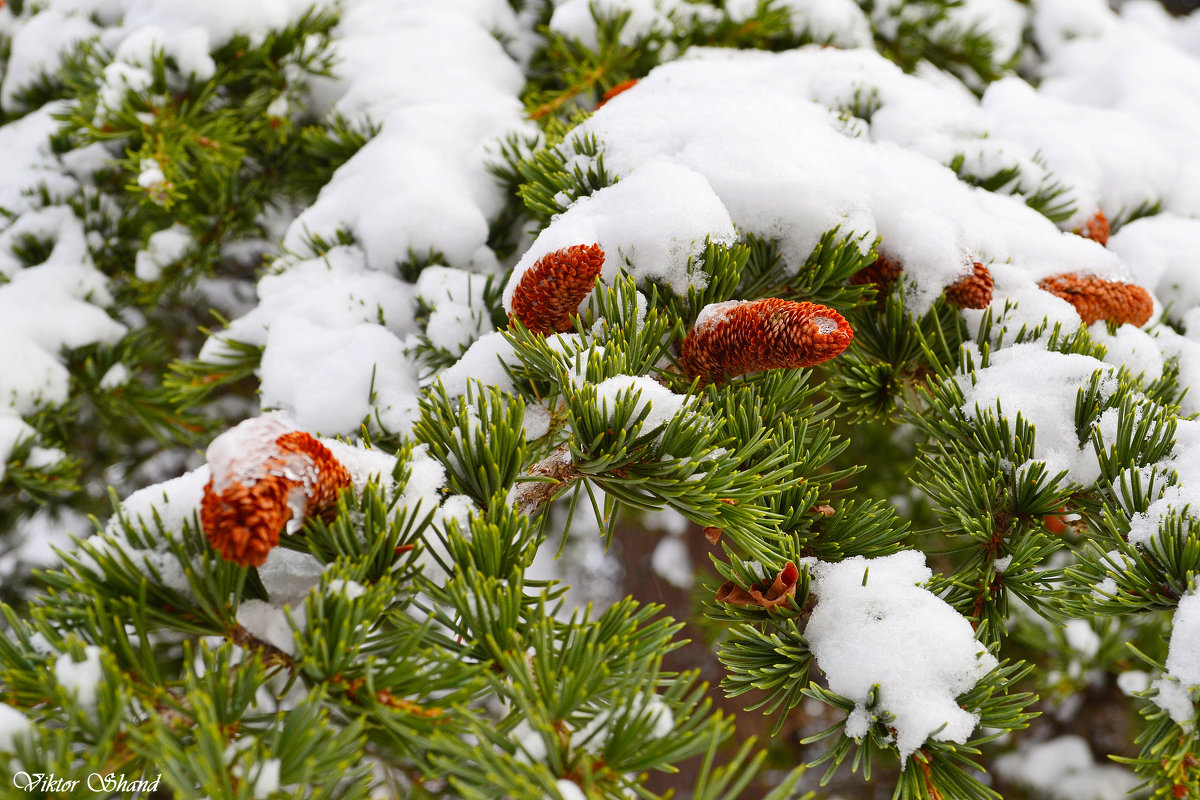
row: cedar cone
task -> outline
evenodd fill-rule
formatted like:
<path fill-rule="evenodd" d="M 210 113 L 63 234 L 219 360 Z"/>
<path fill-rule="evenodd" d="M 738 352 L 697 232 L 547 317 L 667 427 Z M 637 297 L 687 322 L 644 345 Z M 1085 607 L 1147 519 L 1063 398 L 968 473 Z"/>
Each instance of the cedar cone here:
<path fill-rule="evenodd" d="M 960 278 L 944 290 L 947 302 L 959 308 L 982 309 L 987 308 L 992 301 L 994 282 L 989 270 L 979 262 L 973 262 L 973 272 L 969 275 Z"/>
<path fill-rule="evenodd" d="M 799 575 L 799 571 L 794 563 L 789 561 L 770 585 L 760 584 L 747 590 L 730 581 L 723 584 L 718 590 L 715 597 L 717 602 L 741 606 L 750 606 L 757 605 L 768 609 L 786 604 L 789 597 L 794 596 Z"/>
<path fill-rule="evenodd" d="M 730 376 L 781 368 L 795 369 L 822 363 L 840 354 L 853 339 L 853 330 L 837 311 L 811 303 L 768 298 L 756 301 L 732 301 L 706 306 L 682 345 L 680 364 L 688 377 L 699 377 L 705 382 L 721 382 Z"/>
<path fill-rule="evenodd" d="M 1045 278 L 1039 284 L 1040 288 L 1069 302 L 1080 315 L 1085 325 L 1090 325 L 1099 320 L 1107 320 L 1118 324 L 1129 323 L 1140 326 L 1148 321 L 1153 311 L 1153 302 L 1148 292 L 1142 287 L 1122 282 L 1106 280 L 1095 276 L 1080 276 L 1074 273 L 1066 273 Z"/>
<path fill-rule="evenodd" d="M 600 101 L 596 106 L 596 111 L 600 108 L 614 97 L 631 88 L 637 83 L 639 79 L 633 78 L 617 84 L 612 87 L 604 93 Z"/>
<path fill-rule="evenodd" d="M 512 295 L 510 321 L 515 318 L 520 321 L 531 331 L 545 335 L 573 330 L 572 317 L 576 315 L 579 304 L 592 290 L 604 262 L 605 254 L 598 244 L 573 246 L 545 254 L 523 274 Z"/>
<path fill-rule="evenodd" d="M 259 470 L 266 475 L 251 475 L 244 481 L 245 471 L 232 464 L 209 463 L 214 476 L 205 487 L 200 514 L 202 526 L 211 545 L 224 559 L 245 566 L 261 566 L 278 543 L 281 530 L 293 516 L 293 503 L 302 502 L 304 518 L 331 509 L 340 490 L 351 485 L 350 474 L 326 447 L 303 431 L 292 431 L 279 436 L 274 442 L 276 453 L 266 453 Z M 225 487 L 220 493 L 214 491 L 214 482 L 220 476 Z M 288 458 L 289 454 L 301 456 L 299 469 L 295 458 Z"/>
<path fill-rule="evenodd" d="M 1095 215 L 1084 223 L 1081 227 L 1074 230 L 1075 233 L 1083 237 L 1097 242 L 1102 245 L 1106 245 L 1110 234 L 1110 224 L 1103 212 L 1098 210 Z"/>

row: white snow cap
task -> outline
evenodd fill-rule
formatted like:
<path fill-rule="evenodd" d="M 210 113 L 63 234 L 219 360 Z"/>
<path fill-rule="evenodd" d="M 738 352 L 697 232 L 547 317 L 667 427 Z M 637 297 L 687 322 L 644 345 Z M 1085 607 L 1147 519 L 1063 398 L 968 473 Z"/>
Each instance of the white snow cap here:
<path fill-rule="evenodd" d="M 1101 390 L 1111 394 L 1117 388 L 1112 366 L 1089 356 L 1046 351 L 1041 343 L 1032 342 L 1008 347 L 991 353 L 989 367 L 974 371 L 974 386 L 968 377 L 958 378 L 965 398 L 962 408 L 968 419 L 975 419 L 977 411 L 996 413 L 997 402 L 1005 416 L 1014 420 L 1018 413 L 1036 428 L 1035 459 L 1045 462 L 1051 475 L 1065 469 L 1069 479 L 1088 485 L 1099 477 L 1099 466 L 1090 442 L 1080 445 L 1074 422 L 1077 391 L 1089 383 L 1094 372 L 1100 371 L 1104 377 Z"/>
<path fill-rule="evenodd" d="M 620 182 L 579 199 L 545 228 L 519 261 L 506 286 L 503 297 L 505 309 L 511 312 L 513 295 L 525 272 L 544 256 L 558 250 L 580 244 L 599 244 L 605 255 L 601 278 L 610 283 L 622 267 L 641 280 L 654 280 L 670 286 L 676 293 L 685 294 L 689 286 L 704 287 L 708 277 L 688 261 L 704 251 L 706 238 L 730 244 L 737 236 L 731 218 L 707 179 L 699 171 L 665 160 L 652 160 L 628 171 Z"/>
<path fill-rule="evenodd" d="M 676 193 L 662 199 L 677 209 L 689 208 L 697 196 L 722 207 L 741 232 L 778 239 L 786 265 L 798 271 L 824 232 L 834 228 L 863 235 L 863 249 L 878 235 L 886 252 L 901 262 L 914 288 L 908 299 L 914 311 L 925 311 L 944 288 L 968 272 L 973 259 L 990 266 L 1000 295 L 1036 290 L 1038 280 L 1065 268 L 1115 278 L 1124 276 L 1118 258 L 1095 243 L 1063 232 L 1019 197 L 982 191 L 959 180 L 945 165 L 961 154 L 972 154 L 971 166 L 987 174 L 1007 166 L 1027 166 L 1030 173 L 1045 173 L 1033 160 L 1036 148 L 1015 144 L 1007 148 L 980 145 L 994 122 L 967 93 L 950 90 L 945 81 L 903 75 L 877 53 L 806 47 L 780 53 L 694 48 L 678 60 L 660 66 L 587 119 L 559 148 L 571 154 L 572 141 L 591 134 L 601 144 L 607 169 L 622 181 L 592 197 L 617 189 L 649 165 L 691 170 L 708 183 L 701 196 Z M 581 199 L 543 230 L 535 255 L 540 255 L 542 237 L 559 246 L 559 233 L 585 234 L 574 211 L 585 202 Z M 886 104 L 868 126 L 861 119 L 848 122 L 842 110 L 876 89 Z M 664 222 L 673 218 L 667 209 L 655 212 Z"/>
<path fill-rule="evenodd" d="M 96 708 L 98 688 L 103 676 L 100 660 L 101 650 L 98 645 L 87 645 L 85 649 L 85 659 L 77 663 L 69 653 L 63 653 L 56 659 L 54 667 L 55 678 L 64 689 L 75 694 L 81 707 L 92 710 Z"/>
<path fill-rule="evenodd" d="M 676 394 L 649 377 L 621 375 L 605 380 L 595 385 L 597 407 L 606 408 L 610 414 L 616 407 L 617 397 L 624 392 L 639 392 L 634 417 L 644 409 L 649 409 L 642 423 L 641 432 L 646 433 L 658 426 L 666 424 L 683 409 L 689 399 L 684 395 Z"/>
<path fill-rule="evenodd" d="M 1167 711 L 1176 723 L 1189 729 L 1194 723 L 1198 711 L 1192 697 L 1193 690 L 1200 685 L 1200 594 L 1192 592 L 1181 599 L 1173 618 L 1168 654 L 1165 664 L 1167 671 L 1163 677 L 1154 681 L 1151 685 L 1159 691 L 1153 701 Z"/>
<path fill-rule="evenodd" d="M 33 733 L 33 726 L 29 719 L 18 710 L 7 704 L 0 703 L 0 752 L 12 752 L 18 739 Z"/>
<path fill-rule="evenodd" d="M 890 712 L 899 752 L 904 760 L 930 738 L 964 744 L 978 724 L 978 715 L 960 707 L 956 701 L 999 663 L 975 637 L 969 622 L 948 604 L 920 585 L 932 576 L 922 552 L 909 550 L 871 560 L 858 556 L 836 563 L 818 562 L 812 569 L 817 603 L 804 634 L 820 668 L 825 673 L 830 689 L 855 701 L 856 707 L 846 722 L 846 735 L 857 738 L 866 734 L 872 717 L 865 705 L 873 685 L 879 685 L 877 713 Z"/>

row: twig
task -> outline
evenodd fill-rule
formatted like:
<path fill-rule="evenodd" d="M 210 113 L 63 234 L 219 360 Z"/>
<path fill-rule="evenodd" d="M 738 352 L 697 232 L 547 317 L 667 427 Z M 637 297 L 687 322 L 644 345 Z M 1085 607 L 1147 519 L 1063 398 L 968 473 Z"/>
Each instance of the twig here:
<path fill-rule="evenodd" d="M 560 445 L 545 458 L 533 466 L 527 474 L 532 477 L 547 478 L 551 480 L 527 481 L 516 486 L 512 491 L 511 498 L 521 514 L 529 515 L 551 500 L 556 493 L 566 484 L 580 477 L 580 473 L 572 461 L 569 443 L 565 442 Z"/>

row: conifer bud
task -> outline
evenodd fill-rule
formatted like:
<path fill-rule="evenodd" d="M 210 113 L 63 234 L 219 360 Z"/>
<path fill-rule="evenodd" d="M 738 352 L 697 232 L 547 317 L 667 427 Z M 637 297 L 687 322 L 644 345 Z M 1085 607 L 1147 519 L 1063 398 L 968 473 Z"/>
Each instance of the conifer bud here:
<path fill-rule="evenodd" d="M 728 377 L 771 369 L 808 367 L 829 360 L 841 353 L 853 339 L 853 331 L 843 317 L 834 310 L 816 304 L 768 298 L 756 301 L 731 301 L 705 306 L 682 345 L 680 364 L 688 377 L 699 377 L 706 382 L 724 382 Z"/>
<path fill-rule="evenodd" d="M 1106 280 L 1095 276 L 1081 276 L 1072 272 L 1044 278 L 1039 284 L 1040 288 L 1069 302 L 1079 314 L 1085 325 L 1090 325 L 1099 320 L 1107 320 L 1118 324 L 1129 323 L 1140 326 L 1148 321 L 1153 311 L 1153 302 L 1148 292 L 1142 287 L 1117 281 Z"/>
<path fill-rule="evenodd" d="M 718 590 L 715 597 L 717 602 L 741 606 L 751 606 L 756 605 L 769 609 L 785 604 L 789 597 L 794 596 L 799 575 L 798 569 L 794 563 L 789 561 L 770 585 L 759 585 L 746 590 L 731 581 L 724 583 Z"/>
<path fill-rule="evenodd" d="M 328 449 L 306 432 L 291 429 L 275 415 L 266 415 L 242 423 L 214 440 L 207 453 L 212 476 L 204 490 L 200 515 L 202 526 L 210 544 L 224 559 L 245 566 L 261 566 L 278 542 L 282 528 L 299 528 L 306 518 L 332 508 L 340 490 L 351 485 L 350 474 Z"/>
<path fill-rule="evenodd" d="M 512 295 L 510 320 L 517 319 L 530 330 L 545 335 L 573 330 L 572 317 L 576 315 L 579 304 L 591 292 L 603 266 L 605 254 L 598 244 L 573 246 L 545 254 L 523 274 Z"/>
<path fill-rule="evenodd" d="M 972 273 L 959 279 L 945 289 L 945 295 L 947 302 L 959 308 L 982 309 L 987 308 L 992 301 L 994 282 L 989 270 L 982 264 L 974 261 Z"/>
<path fill-rule="evenodd" d="M 1106 245 L 1110 234 L 1110 224 L 1103 212 L 1098 210 L 1095 215 L 1085 222 L 1081 227 L 1074 230 L 1075 233 L 1083 237 L 1097 242 L 1102 245 Z"/>

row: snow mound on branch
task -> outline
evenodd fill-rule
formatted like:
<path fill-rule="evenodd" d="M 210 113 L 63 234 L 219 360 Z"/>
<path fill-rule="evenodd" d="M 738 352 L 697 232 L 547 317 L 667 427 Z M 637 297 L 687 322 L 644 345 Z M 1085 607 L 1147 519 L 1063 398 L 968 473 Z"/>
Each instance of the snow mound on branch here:
<path fill-rule="evenodd" d="M 1179 419 L 1177 423 L 1175 442 L 1170 454 L 1157 465 L 1160 473 L 1174 473 L 1176 481 L 1163 488 L 1161 492 L 1145 510 L 1134 514 L 1130 518 L 1127 539 L 1130 543 L 1144 547 L 1159 536 L 1161 524 L 1169 515 L 1186 513 L 1191 519 L 1185 524 L 1193 525 L 1197 523 L 1196 515 L 1200 505 L 1200 421 Z"/>
<path fill-rule="evenodd" d="M 856 707 L 847 720 L 845 734 L 857 738 L 866 735 L 872 719 L 886 712 L 894 716 L 887 724 L 895 730 L 896 746 L 904 760 L 930 738 L 964 744 L 978 724 L 978 715 L 960 707 L 956 700 L 999 664 L 975 638 L 969 622 L 949 605 L 921 586 L 933 575 L 920 551 L 905 551 L 870 560 L 857 556 L 838 563 L 819 562 L 811 569 L 818 601 L 804 634 L 831 690 L 855 701 Z M 865 706 L 874 685 L 878 686 L 878 706 L 871 711 Z"/>
<path fill-rule="evenodd" d="M 1117 387 L 1113 366 L 1089 356 L 1048 351 L 1040 343 L 1024 343 L 992 352 L 989 367 L 974 370 L 973 376 L 958 378 L 964 395 L 963 412 L 968 419 L 978 419 L 983 411 L 1014 420 L 1018 413 L 1036 429 L 1034 460 L 1045 462 L 1050 475 L 1066 470 L 1069 479 L 1087 485 L 1099 478 L 1099 465 L 1090 442 L 1086 438 L 1081 446 L 1074 422 L 1077 392 L 1089 384 L 1093 374 L 1098 371 L 1104 374 L 1103 393 L 1111 394 Z"/>
<path fill-rule="evenodd" d="M 1181 599 L 1174 615 L 1168 653 L 1165 665 L 1167 670 L 1163 677 L 1154 681 L 1151 686 L 1159 691 L 1152 701 L 1168 712 L 1176 723 L 1190 729 L 1196 717 L 1197 710 L 1193 697 L 1193 690 L 1200 686 L 1200 594 L 1192 592 Z"/>
<path fill-rule="evenodd" d="M 54 670 L 55 678 L 64 689 L 75 695 L 80 706 L 91 711 L 96 709 L 98 689 L 103 676 L 102 666 L 100 662 L 101 648 L 97 645 L 88 645 L 84 648 L 85 656 L 83 661 L 76 662 L 69 653 L 61 653 L 55 661 Z"/>
<path fill-rule="evenodd" d="M 637 400 L 630 420 L 634 419 L 645 410 L 646 415 L 641 424 L 640 433 L 645 434 L 660 426 L 665 426 L 686 407 L 689 400 L 688 396 L 676 394 L 650 377 L 640 376 L 619 375 L 605 380 L 595 385 L 596 401 L 597 407 L 611 413 L 616 409 L 619 396 L 637 393 Z"/>
<path fill-rule="evenodd" d="M 358 0 L 345 6 L 334 34 L 337 80 L 315 84 L 316 109 L 338 113 L 364 127 L 373 122 L 381 126 L 379 133 L 336 171 L 313 204 L 293 222 L 283 240 L 286 250 L 303 253 L 313 234 L 332 241 L 340 228 L 350 232 L 363 247 L 372 266 L 386 267 L 434 252 L 442 253 L 450 266 L 495 271 L 499 266 L 487 243 L 489 223 L 505 205 L 504 190 L 487 169 L 489 143 L 513 131 L 531 132 L 517 97 L 525 82 L 520 69 L 492 34 L 490 26 L 503 30 L 516 29 L 515 20 L 507 2 L 476 2 L 473 9 L 431 0 Z"/>
<path fill-rule="evenodd" d="M 971 259 L 981 261 L 993 271 L 999 293 L 1032 294 L 1041 278 L 1070 269 L 1118 280 L 1126 275 L 1119 259 L 1094 242 L 1067 234 L 1016 196 L 987 192 L 962 182 L 944 163 L 985 136 L 993 121 L 964 90 L 956 93 L 937 82 L 904 76 L 877 54 L 808 47 L 782 53 L 693 49 L 683 58 L 656 68 L 633 88 L 617 96 L 576 129 L 561 147 L 570 153 L 571 139 L 593 134 L 604 152 L 606 167 L 621 177 L 621 182 L 592 196 L 593 201 L 638 176 L 640 170 L 670 165 L 701 174 L 739 231 L 779 240 L 784 262 L 798 272 L 824 233 L 834 228 L 859 235 L 864 252 L 878 235 L 883 250 L 901 262 L 913 287 L 908 299 L 913 311 L 925 311 L 945 287 L 969 272 Z M 899 105 L 897 111 L 866 128 L 862 120 L 848 121 L 844 112 L 858 94 L 876 89 Z M 541 234 L 533 257 L 561 243 L 587 211 L 587 199 L 580 199 Z M 904 126 L 898 109 L 917 110 L 919 98 L 934 101 L 928 115 L 950 125 L 950 139 L 927 126 Z M 1078 317 L 1067 303 L 1047 304 L 1061 320 L 1078 324 Z M 691 231 L 664 227 L 659 237 L 693 238 Z M 1018 164 L 1033 164 L 1033 152 L 1016 147 Z M 676 194 L 666 202 L 685 209 L 693 198 Z M 666 223 L 671 213 L 659 211 Z"/>
<path fill-rule="evenodd" d="M 730 244 L 737 236 L 728 212 L 702 173 L 661 159 L 642 164 L 617 183 L 578 200 L 545 229 L 518 262 L 504 291 L 504 308 L 511 312 L 513 295 L 525 272 L 546 254 L 580 244 L 599 244 L 605 255 L 601 278 L 610 284 L 621 267 L 639 279 L 660 282 L 681 295 L 691 286 L 701 289 L 707 284 L 707 275 L 693 266 L 692 260 L 704 251 L 706 239 Z"/>
<path fill-rule="evenodd" d="M 411 353 L 417 345 L 416 292 L 438 294 L 456 284 L 445 272 L 498 272 L 501 266 L 487 244 L 490 224 L 505 206 L 504 188 L 489 173 L 490 145 L 510 131 L 530 130 L 517 97 L 525 81 L 519 68 L 491 32 L 519 30 L 510 6 L 500 0 L 451 5 L 430 0 L 358 0 L 344 4 L 333 38 L 338 63 L 334 79 L 314 81 L 312 110 L 345 117 L 362 129 L 378 124 L 380 132 L 337 170 L 313 203 L 292 222 L 282 238 L 287 255 L 274 262 L 277 272 L 259 282 L 260 305 L 207 342 L 200 357 L 211 360 L 227 351 L 223 340 L 262 345 L 262 405 L 288 410 L 303 427 L 330 435 L 354 433 L 363 422 L 389 432 L 406 433 L 416 419 L 420 369 Z M 469 347 L 491 324 L 476 302 L 455 290 L 453 297 L 439 298 L 424 331 L 432 344 L 474 358 Z M 433 277 L 418 289 L 400 277 L 398 265 L 440 256 L 441 288 Z M 349 233 L 355 245 L 323 249 L 316 241 L 337 242 L 341 233 Z"/>

